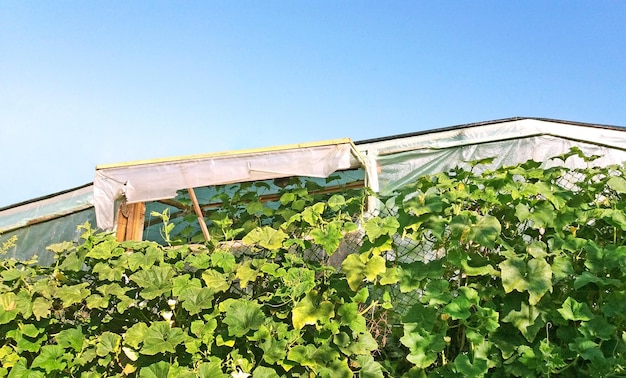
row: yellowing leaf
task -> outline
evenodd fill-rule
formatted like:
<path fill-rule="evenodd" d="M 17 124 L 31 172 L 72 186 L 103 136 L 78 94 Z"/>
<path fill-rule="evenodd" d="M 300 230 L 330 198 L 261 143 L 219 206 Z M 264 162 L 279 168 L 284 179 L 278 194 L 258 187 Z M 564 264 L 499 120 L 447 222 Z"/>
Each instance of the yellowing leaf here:
<path fill-rule="evenodd" d="M 322 324 L 334 316 L 334 307 L 332 303 L 328 301 L 319 301 L 317 291 L 311 290 L 304 298 L 299 301 L 293 309 L 292 316 L 292 321 L 295 329 L 301 329 L 306 325 L 315 325 L 319 320 Z"/>

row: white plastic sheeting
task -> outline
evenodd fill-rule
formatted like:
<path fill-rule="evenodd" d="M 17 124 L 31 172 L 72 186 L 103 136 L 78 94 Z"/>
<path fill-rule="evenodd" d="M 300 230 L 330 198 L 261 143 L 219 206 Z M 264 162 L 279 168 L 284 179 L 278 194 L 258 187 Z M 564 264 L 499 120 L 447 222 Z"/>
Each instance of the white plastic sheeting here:
<path fill-rule="evenodd" d="M 353 143 L 348 139 L 341 140 L 229 153 L 212 154 L 170 159 L 97 167 L 94 183 L 94 200 L 98 227 L 106 230 L 114 228 L 115 201 L 123 198 L 129 203 L 143 202 L 170 198 L 174 198 L 178 190 L 189 188 L 262 180 L 293 176 L 327 177 L 335 171 L 361 167 L 363 163 Z"/>
<path fill-rule="evenodd" d="M 389 194 L 423 175 L 447 171 L 462 162 L 494 157 L 493 167 L 516 164 L 531 159 L 542 162 L 547 166 L 563 163 L 559 161 L 549 161 L 552 157 L 566 153 L 572 147 L 576 146 L 589 155 L 603 156 L 592 164 L 597 165 L 620 164 L 626 160 L 626 129 L 605 128 L 534 119 L 521 119 L 517 120 L 449 129 L 411 136 L 401 137 L 391 137 L 386 140 L 360 144 L 358 146 L 369 162 L 375 162 L 378 168 L 369 170 L 379 174 L 370 176 L 372 188 L 384 195 Z M 568 159 L 567 165 L 573 168 L 584 163 L 579 159 Z"/>

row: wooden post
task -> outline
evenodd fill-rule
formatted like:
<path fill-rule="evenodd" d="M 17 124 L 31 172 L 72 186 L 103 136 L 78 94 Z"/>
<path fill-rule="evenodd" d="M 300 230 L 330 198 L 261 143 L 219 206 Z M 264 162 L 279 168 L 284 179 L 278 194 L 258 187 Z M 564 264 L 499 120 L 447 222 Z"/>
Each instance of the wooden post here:
<path fill-rule="evenodd" d="M 207 228 L 203 215 L 193 188 L 188 188 L 189 195 L 192 202 L 194 211 L 197 217 L 201 230 L 206 241 L 210 241 L 210 235 Z"/>
<path fill-rule="evenodd" d="M 146 210 L 145 203 L 142 202 L 130 204 L 123 202 L 120 206 L 118 211 L 116 236 L 118 241 L 134 240 L 141 241 L 143 236 L 143 230 L 145 218 L 145 212 Z"/>

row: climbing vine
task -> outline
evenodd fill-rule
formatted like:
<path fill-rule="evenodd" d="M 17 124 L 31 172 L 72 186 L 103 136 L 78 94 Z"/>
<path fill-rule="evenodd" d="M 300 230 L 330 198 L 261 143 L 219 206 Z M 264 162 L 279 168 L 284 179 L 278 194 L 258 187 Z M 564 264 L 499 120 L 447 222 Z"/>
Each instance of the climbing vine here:
<path fill-rule="evenodd" d="M 554 163 L 577 160 L 587 167 L 572 169 L 529 161 L 513 166 L 489 169 L 490 159 L 466 163 L 448 172 L 422 177 L 392 195 L 380 198 L 378 212 L 364 216 L 365 190 L 320 194 L 313 184 L 297 180 L 281 187 L 271 201 L 259 200 L 259 185 L 251 184 L 218 191 L 222 206 L 206 215 L 212 240 L 202 244 L 191 222 L 173 220 L 168 213 L 153 214 L 162 221 L 163 242 L 117 242 L 113 235 L 94 231 L 89 224 L 80 225 L 81 241 L 55 244 L 41 253 L 55 253 L 56 265 L 47 268 L 34 261 L 0 260 L 0 376 L 19 377 L 85 376 L 198 377 L 339 377 L 620 376 L 625 374 L 626 167 L 622 166 L 595 167 L 594 159 L 576 149 L 553 159 Z"/>

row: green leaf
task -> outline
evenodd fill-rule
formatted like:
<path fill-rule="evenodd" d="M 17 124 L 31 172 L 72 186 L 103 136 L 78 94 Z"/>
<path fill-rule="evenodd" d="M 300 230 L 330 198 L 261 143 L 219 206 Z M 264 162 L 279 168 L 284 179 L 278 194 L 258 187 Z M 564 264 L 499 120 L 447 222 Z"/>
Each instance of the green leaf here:
<path fill-rule="evenodd" d="M 621 281 L 617 279 L 608 278 L 604 278 L 598 277 L 589 272 L 586 271 L 581 273 L 581 275 L 576 278 L 574 282 L 574 289 L 578 290 L 579 289 L 591 283 L 593 283 L 601 287 L 612 286 L 618 287 L 621 285 Z"/>
<path fill-rule="evenodd" d="M 27 367 L 27 362 L 25 358 L 20 358 L 11 369 L 8 375 L 8 378 L 44 378 L 45 376 L 43 372 L 36 370 L 32 370 Z"/>
<path fill-rule="evenodd" d="M 295 194 L 290 192 L 285 192 L 287 193 L 282 194 L 279 201 L 282 205 L 286 205 L 294 201 L 296 198 Z"/>
<path fill-rule="evenodd" d="M 213 266 L 220 267 L 226 273 L 233 272 L 237 264 L 235 258 L 231 252 L 217 250 L 210 254 L 210 259 Z"/>
<path fill-rule="evenodd" d="M 524 260 L 516 257 L 512 257 L 499 264 L 501 271 L 502 284 L 507 294 L 515 290 L 521 292 L 529 292 L 529 303 L 533 305 L 537 304 L 544 294 L 552 290 L 552 271 L 550 265 L 543 259 L 532 258 L 527 264 Z"/>
<path fill-rule="evenodd" d="M 255 378 L 280 378 L 280 377 L 273 368 L 266 367 L 262 366 L 257 366 L 253 372 L 252 377 Z"/>
<path fill-rule="evenodd" d="M 61 331 L 54 337 L 58 345 L 64 348 L 71 348 L 75 351 L 79 352 L 83 350 L 84 344 L 86 339 L 80 326 L 77 328 L 73 328 Z"/>
<path fill-rule="evenodd" d="M 259 341 L 258 345 L 263 351 L 263 360 L 269 364 L 274 364 L 285 359 L 287 352 L 287 346 L 288 342 L 287 339 L 279 338 L 281 333 L 286 333 L 286 327 L 276 335 L 271 332 L 269 328 L 265 326 L 261 326 L 258 331 L 255 332 L 254 337 L 249 337 L 249 341 Z"/>
<path fill-rule="evenodd" d="M 34 298 L 32 311 L 38 321 L 43 318 L 47 318 L 51 313 L 50 309 L 53 303 L 48 300 L 41 297 Z"/>
<path fill-rule="evenodd" d="M 362 333 L 368 332 L 367 331 L 366 319 L 360 314 L 358 303 L 354 302 L 349 303 L 345 303 L 340 306 L 337 312 L 341 319 L 341 323 L 349 327 L 353 332 Z"/>
<path fill-rule="evenodd" d="M 169 378 L 170 367 L 171 367 L 170 363 L 163 361 L 158 362 L 154 363 L 145 367 L 141 368 L 139 375 L 140 378 Z"/>
<path fill-rule="evenodd" d="M 453 299 L 450 303 L 444 307 L 443 312 L 446 314 L 450 315 L 450 317 L 456 320 L 465 320 L 471 315 L 470 310 L 473 306 L 478 304 L 478 294 L 475 290 L 468 287 L 461 287 L 459 290 L 459 296 Z"/>
<path fill-rule="evenodd" d="M 89 283 L 84 283 L 70 286 L 63 286 L 59 288 L 56 292 L 56 297 L 60 299 L 63 303 L 63 307 L 67 308 L 73 304 L 81 302 L 91 294 L 90 290 L 88 289 Z"/>
<path fill-rule="evenodd" d="M 121 248 L 119 248 L 119 244 L 116 240 L 110 239 L 102 242 L 96 245 L 91 249 L 87 252 L 86 257 L 97 259 L 110 259 L 111 257 L 118 256 L 122 254 L 124 250 Z"/>
<path fill-rule="evenodd" d="M 482 377 L 487 373 L 488 369 L 488 361 L 483 359 L 475 358 L 472 364 L 469 358 L 466 354 L 458 355 L 454 362 L 455 372 L 462 374 L 465 377 Z"/>
<path fill-rule="evenodd" d="M 314 242 L 322 247 L 329 256 L 335 252 L 339 246 L 343 238 L 342 232 L 339 226 L 334 222 L 332 222 L 327 225 L 325 229 L 321 229 L 317 228 L 313 229 L 310 234 Z"/>
<path fill-rule="evenodd" d="M 313 205 L 306 208 L 302 211 L 302 220 L 309 224 L 309 225 L 314 226 L 321 220 L 321 216 L 324 212 L 325 208 L 325 203 L 319 202 Z M 295 206 L 295 201 L 293 205 Z"/>
<path fill-rule="evenodd" d="M 122 279 L 124 272 L 124 268 L 121 266 L 111 266 L 109 263 L 101 262 L 95 265 L 92 270 L 94 274 L 98 274 L 98 278 L 101 280 L 115 281 L 119 281 Z"/>
<path fill-rule="evenodd" d="M 204 288 L 190 287 L 183 290 L 179 295 L 179 299 L 182 303 L 182 307 L 189 312 L 189 315 L 194 315 L 200 313 L 201 311 L 213 308 L 214 289 L 203 287 Z"/>
<path fill-rule="evenodd" d="M 332 210 L 335 211 L 339 210 L 341 207 L 346 206 L 346 200 L 344 196 L 339 194 L 335 194 L 329 198 L 327 202 L 328 207 Z"/>
<path fill-rule="evenodd" d="M 294 306 L 292 313 L 292 322 L 295 329 L 301 329 L 306 325 L 315 325 L 317 322 L 324 323 L 334 316 L 334 305 L 329 301 L 320 301 L 316 290 L 312 290 Z"/>
<path fill-rule="evenodd" d="M 432 213 L 440 213 L 443 209 L 442 195 L 436 191 L 428 191 L 427 193 L 412 196 L 403 202 L 403 208 L 407 213 L 411 213 L 413 216 L 418 217 L 425 214 Z"/>
<path fill-rule="evenodd" d="M 371 218 L 367 220 L 364 226 L 365 232 L 369 240 L 373 242 L 378 238 L 383 235 L 387 235 L 392 236 L 396 233 L 400 225 L 397 219 L 392 217 L 381 218 L 377 216 Z"/>
<path fill-rule="evenodd" d="M 487 247 L 494 247 L 497 239 L 501 231 L 501 225 L 496 217 L 489 215 L 478 216 L 476 222 L 471 227 L 469 234 L 469 239 L 478 244 Z"/>
<path fill-rule="evenodd" d="M 520 311 L 511 311 L 501 320 L 504 322 L 512 323 L 522 334 L 529 342 L 533 341 L 538 329 L 535 325 L 540 324 L 535 322 L 541 312 L 533 306 L 529 306 L 525 303 L 521 303 L 521 307 Z"/>
<path fill-rule="evenodd" d="M 582 357 L 586 360 L 594 361 L 599 361 L 604 360 L 604 356 L 601 349 L 597 343 L 591 340 L 583 338 L 576 338 L 573 343 L 568 344 L 569 349 Z"/>
<path fill-rule="evenodd" d="M 57 345 L 44 345 L 39 352 L 33 361 L 31 367 L 34 368 L 42 368 L 49 374 L 54 371 L 62 371 L 66 367 L 66 363 L 64 360 L 65 350 L 61 346 Z"/>
<path fill-rule="evenodd" d="M 565 320 L 578 321 L 584 321 L 589 320 L 593 318 L 593 314 L 590 309 L 586 303 L 581 303 L 570 297 L 568 297 L 564 302 L 562 307 L 557 310 Z"/>
<path fill-rule="evenodd" d="M 624 179 L 624 177 L 619 176 L 615 176 L 610 178 L 607 182 L 607 186 L 614 190 L 618 193 L 622 194 L 626 193 L 626 179 Z"/>
<path fill-rule="evenodd" d="M 103 357 L 111 353 L 116 354 L 119 352 L 120 345 L 121 341 L 121 337 L 117 334 L 108 331 L 100 335 L 96 344 L 96 354 L 101 357 Z"/>
<path fill-rule="evenodd" d="M 378 364 L 371 355 L 367 354 L 368 355 L 361 355 L 357 356 L 356 360 L 360 368 L 359 373 L 359 378 L 384 378 L 384 375 L 382 367 L 379 362 Z"/>
<path fill-rule="evenodd" d="M 254 267 L 252 261 L 248 260 L 243 263 L 237 270 L 235 278 L 240 280 L 240 287 L 243 289 L 247 287 L 249 282 L 254 282 L 258 277 L 263 276 L 263 273 L 258 269 Z"/>
<path fill-rule="evenodd" d="M 384 258 L 378 255 L 372 256 L 368 253 L 363 253 L 359 255 L 351 254 L 345 259 L 341 266 L 342 271 L 345 273 L 349 286 L 353 291 L 357 291 L 364 279 L 370 282 L 374 282 L 378 276 L 385 273 L 386 269 L 386 262 Z"/>
<path fill-rule="evenodd" d="M 401 292 L 404 293 L 423 288 L 422 287 L 428 279 L 436 279 L 441 278 L 444 273 L 443 259 L 439 260 L 436 260 L 425 263 L 420 261 L 416 261 L 408 264 L 402 264 L 398 272 Z"/>
<path fill-rule="evenodd" d="M 258 245 L 269 250 L 275 250 L 281 248 L 284 240 L 288 238 L 288 235 L 283 232 L 284 231 L 274 229 L 268 226 L 264 226 L 262 227 L 258 227 L 249 232 L 242 240 L 244 244 L 251 245 Z"/>
<path fill-rule="evenodd" d="M 250 202 L 246 207 L 246 212 L 250 215 L 252 215 L 263 212 L 264 207 L 262 203 L 257 201 L 253 201 L 255 202 Z"/>
<path fill-rule="evenodd" d="M 282 278 L 285 288 L 289 290 L 293 299 L 297 298 L 313 289 L 316 285 L 315 280 L 315 273 L 313 270 L 306 268 L 289 268 Z"/>
<path fill-rule="evenodd" d="M 109 299 L 97 294 L 93 294 L 86 298 L 86 304 L 88 309 L 107 308 L 109 303 Z"/>
<path fill-rule="evenodd" d="M 232 301 L 226 310 L 226 314 L 223 321 L 228 325 L 228 332 L 230 336 L 242 337 L 252 330 L 256 330 L 265 322 L 265 317 L 258 304 L 247 300 L 240 299 Z"/>
<path fill-rule="evenodd" d="M 6 270 L 1 273 L 0 272 L 0 277 L 2 277 L 2 281 L 6 282 L 10 282 L 21 278 L 24 277 L 25 273 L 23 270 L 21 270 L 13 268 L 13 269 Z"/>
<path fill-rule="evenodd" d="M 202 278 L 205 283 L 208 287 L 212 289 L 216 292 L 227 291 L 230 287 L 230 283 L 227 275 L 211 269 L 206 269 L 202 274 Z"/>
<path fill-rule="evenodd" d="M 446 346 L 443 335 L 425 330 L 419 323 L 404 323 L 404 334 L 400 339 L 402 344 L 409 348 L 409 354 L 405 357 L 417 367 L 421 369 L 427 368 L 438 359 L 438 355 Z"/>
<path fill-rule="evenodd" d="M 208 357 L 209 362 L 203 362 L 198 365 L 198 374 L 199 378 L 225 378 L 228 376 L 222 372 L 221 365 L 221 360 L 215 357 Z"/>
<path fill-rule="evenodd" d="M 144 340 L 146 334 L 148 330 L 148 326 L 143 322 L 139 322 L 131 326 L 126 332 L 124 336 L 124 343 L 130 346 L 135 349 L 139 348 L 139 346 Z"/>
<path fill-rule="evenodd" d="M 130 280 L 136 282 L 143 290 L 140 291 L 140 296 L 148 300 L 153 299 L 161 295 L 168 294 L 171 290 L 173 286 L 172 281 L 175 273 L 171 266 L 152 266 L 147 270 L 142 270 L 137 272 L 130 276 Z"/>
<path fill-rule="evenodd" d="M 168 353 L 166 352 L 175 353 L 176 351 L 176 347 L 184 341 L 185 337 L 183 331 L 179 328 L 170 328 L 169 322 L 165 321 L 161 321 L 157 322 L 153 322 L 146 332 L 142 347 L 139 353 L 146 355 L 154 355 L 160 353 Z"/>

